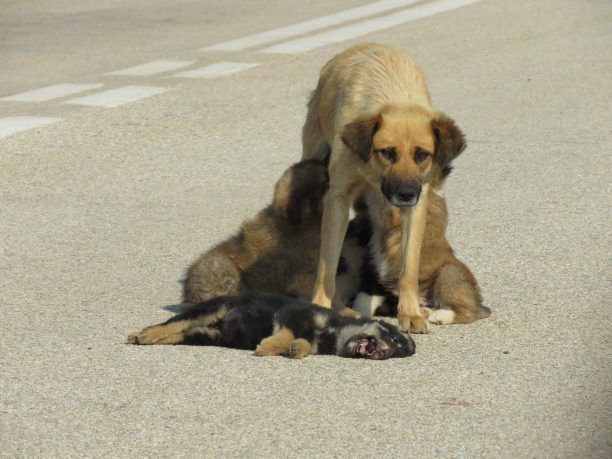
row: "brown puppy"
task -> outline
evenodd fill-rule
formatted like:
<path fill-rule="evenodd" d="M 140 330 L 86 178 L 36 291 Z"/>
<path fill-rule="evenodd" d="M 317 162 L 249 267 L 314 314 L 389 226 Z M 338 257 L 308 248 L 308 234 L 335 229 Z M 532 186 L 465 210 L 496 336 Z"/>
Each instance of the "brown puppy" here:
<path fill-rule="evenodd" d="M 419 300 L 424 315 L 430 323 L 439 324 L 468 323 L 490 316 L 490 310 L 483 306 L 477 282 L 467 267 L 455 257 L 453 250 L 445 236 L 448 216 L 447 207 L 440 188 L 431 188 L 427 212 L 426 225 L 421 254 L 421 261 L 419 269 Z M 370 237 L 371 266 L 365 266 L 364 277 L 371 276 L 370 270 L 374 271 L 374 282 L 383 285 L 375 286 L 362 284 L 362 290 L 354 300 L 352 308 L 367 317 L 386 309 L 393 308 L 395 297 L 398 293 L 398 280 L 401 270 L 401 240 L 399 214 L 391 205 L 379 212 L 380 224 Z M 377 218 L 373 215 L 371 221 Z"/>
<path fill-rule="evenodd" d="M 191 305 L 223 295 L 234 295 L 250 291 L 277 293 L 309 300 L 314 284 L 320 241 L 320 233 L 322 198 L 328 187 L 328 175 L 326 166 L 322 161 L 307 160 L 295 164 L 286 170 L 276 185 L 272 204 L 264 209 L 254 218 L 245 222 L 237 234 L 201 255 L 188 269 L 183 288 L 183 303 Z M 342 261 L 338 274 L 338 304 L 354 297 L 359 288 L 360 272 L 367 249 L 349 237 L 342 253 Z"/>
<path fill-rule="evenodd" d="M 443 179 L 450 169 L 450 163 L 466 147 L 463 135 L 452 119 L 434 109 L 422 71 L 409 57 L 388 46 L 369 44 L 354 47 L 336 56 L 323 67 L 318 84 L 309 102 L 307 119 L 303 129 L 303 159 L 321 158 L 332 147 L 329 167 L 330 188 L 325 197 L 321 230 L 322 242 L 313 302 L 329 308 L 335 292 L 335 274 L 349 217 L 349 210 L 358 197 L 362 197 L 367 205 L 373 228 L 373 252 L 381 279 L 396 283 L 398 295 L 398 316 L 402 330 L 426 333 L 430 327 L 419 306 L 419 282 L 423 288 L 440 278 L 434 286 L 439 307 L 453 309 L 456 313 L 451 321 L 469 322 L 481 316 L 480 298 L 475 281 L 465 266 L 454 257 L 445 237 L 446 211 L 441 192 Z M 421 265 L 421 258 L 428 259 Z"/>

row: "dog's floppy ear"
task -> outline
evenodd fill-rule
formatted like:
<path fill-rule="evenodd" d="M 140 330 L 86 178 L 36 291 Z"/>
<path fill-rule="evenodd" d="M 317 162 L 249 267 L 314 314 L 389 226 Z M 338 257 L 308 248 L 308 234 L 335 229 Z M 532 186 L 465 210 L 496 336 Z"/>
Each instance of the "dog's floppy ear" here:
<path fill-rule="evenodd" d="M 450 163 L 466 148 L 466 142 L 462 131 L 458 128 L 453 119 L 443 114 L 440 114 L 430 122 L 435 138 L 435 158 L 443 172 L 450 169 Z"/>
<path fill-rule="evenodd" d="M 353 122 L 346 125 L 342 134 L 341 138 L 345 145 L 358 155 L 364 162 L 368 162 L 371 156 L 373 147 L 373 137 L 380 125 L 380 115 L 377 116 L 360 118 Z"/>

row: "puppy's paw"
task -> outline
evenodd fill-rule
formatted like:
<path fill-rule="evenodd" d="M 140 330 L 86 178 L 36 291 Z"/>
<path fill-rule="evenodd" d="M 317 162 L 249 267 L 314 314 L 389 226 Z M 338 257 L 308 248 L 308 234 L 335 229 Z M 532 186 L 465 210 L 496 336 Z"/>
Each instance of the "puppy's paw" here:
<path fill-rule="evenodd" d="M 454 323 L 456 314 L 453 310 L 445 309 L 436 309 L 431 311 L 428 317 L 428 321 L 433 324 L 440 325 L 449 325 Z"/>
<path fill-rule="evenodd" d="M 128 336 L 126 343 L 129 344 L 140 344 L 138 339 L 139 335 L 138 333 L 133 333 Z"/>
<path fill-rule="evenodd" d="M 290 354 L 289 352 L 291 358 L 300 359 L 305 357 L 309 355 L 311 347 L 309 342 L 304 339 L 300 338 L 292 341 L 290 348 Z"/>
<path fill-rule="evenodd" d="M 174 326 L 164 324 L 155 326 L 148 327 L 137 333 L 130 334 L 126 342 L 130 344 L 147 345 L 170 344 L 180 344 L 183 337 L 183 331 Z"/>
<path fill-rule="evenodd" d="M 402 315 L 398 317 L 401 330 L 405 332 L 418 333 L 420 334 L 425 333 L 429 333 L 429 325 L 426 319 L 421 315 L 416 315 L 410 316 L 406 315 Z"/>
<path fill-rule="evenodd" d="M 274 350 L 264 345 L 260 344 L 256 347 L 255 351 L 255 355 L 262 357 L 271 356 L 275 356 L 280 355 Z"/>
<path fill-rule="evenodd" d="M 129 344 L 142 345 L 146 345 L 153 344 L 156 337 L 145 329 L 140 332 L 131 334 L 127 337 L 127 343 Z"/>

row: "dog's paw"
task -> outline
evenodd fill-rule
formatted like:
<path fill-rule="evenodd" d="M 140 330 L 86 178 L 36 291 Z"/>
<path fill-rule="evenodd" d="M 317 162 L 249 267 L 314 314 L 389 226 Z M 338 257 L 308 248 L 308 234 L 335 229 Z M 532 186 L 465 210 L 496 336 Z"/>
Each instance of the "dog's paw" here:
<path fill-rule="evenodd" d="M 446 309 L 436 309 L 431 311 L 427 318 L 430 323 L 438 325 L 449 325 L 454 323 L 456 313 L 452 310 Z"/>
<path fill-rule="evenodd" d="M 429 324 L 427 320 L 421 315 L 416 315 L 410 316 L 406 315 L 402 315 L 398 317 L 401 330 L 405 332 L 417 333 L 421 334 L 424 333 L 429 333 Z"/>
<path fill-rule="evenodd" d="M 305 357 L 309 355 L 311 347 L 309 342 L 304 339 L 300 338 L 292 341 L 290 348 L 290 357 L 293 358 L 300 359 Z"/>

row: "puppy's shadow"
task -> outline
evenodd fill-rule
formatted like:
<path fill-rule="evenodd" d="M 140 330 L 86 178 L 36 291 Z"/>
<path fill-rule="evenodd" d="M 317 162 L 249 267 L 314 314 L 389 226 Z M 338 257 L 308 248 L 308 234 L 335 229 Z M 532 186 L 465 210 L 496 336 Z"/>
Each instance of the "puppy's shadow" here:
<path fill-rule="evenodd" d="M 167 311 L 172 312 L 177 314 L 183 312 L 185 309 L 185 305 L 181 303 L 179 304 L 173 304 L 167 305 L 161 308 Z"/>

